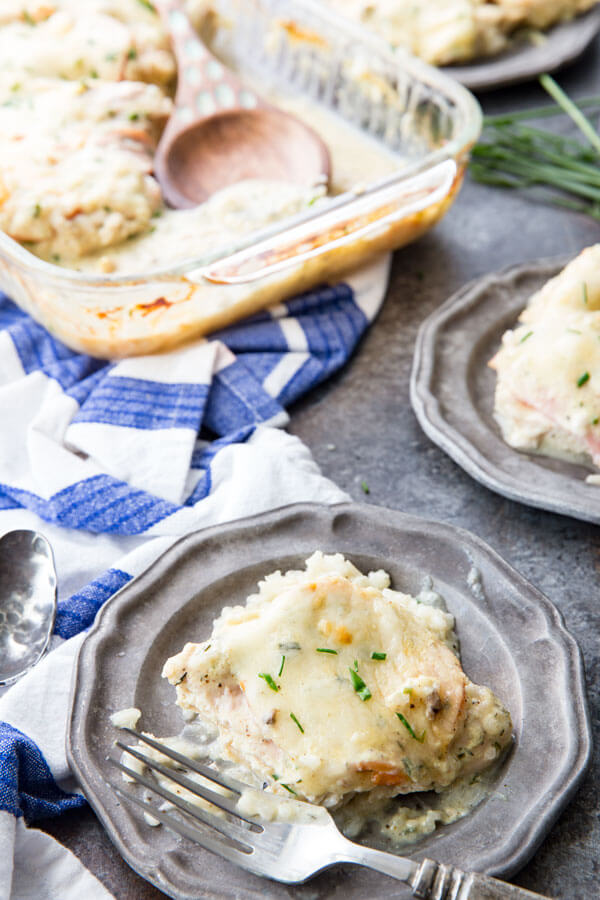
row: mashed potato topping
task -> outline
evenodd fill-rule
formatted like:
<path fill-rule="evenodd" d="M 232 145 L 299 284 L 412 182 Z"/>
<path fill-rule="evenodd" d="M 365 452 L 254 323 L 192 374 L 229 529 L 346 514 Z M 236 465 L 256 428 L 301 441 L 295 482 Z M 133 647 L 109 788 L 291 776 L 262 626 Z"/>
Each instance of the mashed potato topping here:
<path fill-rule="evenodd" d="M 515 448 L 600 466 L 600 244 L 586 249 L 559 274 L 532 296 L 516 327 L 503 335 L 501 347 L 489 364 L 497 373 L 494 414 L 506 442 Z"/>
<path fill-rule="evenodd" d="M 510 715 L 489 689 L 475 685 L 464 674 L 455 651 L 454 618 L 446 612 L 389 588 L 390 579 L 383 570 L 364 575 L 342 556 L 316 553 L 307 562 L 305 570 L 269 574 L 244 606 L 226 607 L 214 624 L 210 638 L 202 644 L 188 644 L 165 664 L 163 675 L 177 687 L 177 703 L 220 731 L 220 755 L 249 769 L 272 790 L 336 808 L 357 794 L 369 792 L 380 800 L 411 792 L 444 789 L 461 777 L 478 775 L 499 757 L 512 740 Z"/>

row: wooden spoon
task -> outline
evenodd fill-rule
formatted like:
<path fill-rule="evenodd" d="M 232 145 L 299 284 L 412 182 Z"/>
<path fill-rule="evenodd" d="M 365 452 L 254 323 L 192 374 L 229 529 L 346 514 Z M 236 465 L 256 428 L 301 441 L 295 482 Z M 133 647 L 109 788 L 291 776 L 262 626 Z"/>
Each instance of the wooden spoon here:
<path fill-rule="evenodd" d="M 178 67 L 178 81 L 174 111 L 161 138 L 154 159 L 154 170 L 167 204 L 177 208 L 193 207 L 218 190 L 246 178 L 278 179 L 308 185 L 327 181 L 330 173 L 329 152 L 320 137 L 310 128 L 293 116 L 269 105 L 240 83 L 207 49 L 195 33 L 181 6 L 181 0 L 161 0 L 157 5 L 170 32 Z"/>

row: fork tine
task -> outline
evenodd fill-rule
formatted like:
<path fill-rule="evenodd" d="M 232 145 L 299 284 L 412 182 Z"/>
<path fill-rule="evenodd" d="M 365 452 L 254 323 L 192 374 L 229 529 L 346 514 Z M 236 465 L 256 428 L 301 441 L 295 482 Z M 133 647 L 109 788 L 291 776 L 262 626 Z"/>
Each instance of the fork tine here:
<path fill-rule="evenodd" d="M 226 812 L 252 824 L 250 820 L 237 811 L 237 799 L 233 801 L 204 786 L 180 773 L 151 759 L 134 748 L 116 740 L 116 746 L 133 756 L 152 770 L 156 771 L 198 796 L 212 803 Z"/>
<path fill-rule="evenodd" d="M 108 757 L 109 761 L 121 771 L 140 784 L 151 790 L 175 806 L 189 816 L 218 831 L 226 837 L 233 841 L 240 844 L 240 848 L 247 852 L 251 849 L 252 844 L 248 841 L 248 837 L 255 834 L 255 832 L 229 820 L 225 821 L 213 814 L 188 802 L 151 779 L 129 768 L 112 757 Z M 260 825 L 260 832 L 264 830 Z"/>
<path fill-rule="evenodd" d="M 215 770 L 186 756 L 143 734 L 135 731 L 129 728 L 123 728 L 122 730 L 139 740 L 147 744 L 169 758 L 194 771 L 208 779 L 236 793 L 240 794 L 249 786 L 221 772 Z"/>
<path fill-rule="evenodd" d="M 156 808 L 145 801 L 125 791 L 116 784 L 107 779 L 107 783 L 113 788 L 118 795 L 142 808 L 152 817 L 174 832 L 191 840 L 207 850 L 232 861 L 242 866 L 246 865 L 245 861 L 251 854 L 247 851 L 238 848 L 237 843 L 223 840 L 216 838 L 197 829 L 180 820 L 174 818 L 163 811 Z"/>

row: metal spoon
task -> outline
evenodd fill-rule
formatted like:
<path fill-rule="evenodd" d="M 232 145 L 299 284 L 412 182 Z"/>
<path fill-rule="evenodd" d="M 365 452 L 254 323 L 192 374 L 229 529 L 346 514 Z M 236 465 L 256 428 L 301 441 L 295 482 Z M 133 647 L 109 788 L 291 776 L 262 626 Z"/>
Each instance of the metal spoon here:
<path fill-rule="evenodd" d="M 17 680 L 39 661 L 46 649 L 53 629 L 56 610 L 56 598 L 57 580 L 51 547 L 43 535 L 30 530 L 17 530 L 6 533 L 0 540 L 0 684 L 10 684 Z"/>
<path fill-rule="evenodd" d="M 316 132 L 292 115 L 269 105 L 244 85 L 212 55 L 193 30 L 182 8 L 182 0 L 157 0 L 157 6 L 170 32 L 179 71 L 174 111 L 163 133 L 154 157 L 154 169 L 166 202 L 177 208 L 191 207 L 205 201 L 213 192 L 247 178 L 264 178 L 285 180 L 309 186 L 318 183 L 327 183 L 330 173 L 329 150 Z"/>

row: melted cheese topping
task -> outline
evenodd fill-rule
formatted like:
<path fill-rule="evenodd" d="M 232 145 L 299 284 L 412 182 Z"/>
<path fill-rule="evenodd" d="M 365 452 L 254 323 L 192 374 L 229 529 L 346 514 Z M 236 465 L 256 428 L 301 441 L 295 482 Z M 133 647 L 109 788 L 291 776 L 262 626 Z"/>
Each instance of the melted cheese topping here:
<path fill-rule="evenodd" d="M 403 47 L 434 65 L 445 65 L 497 53 L 506 47 L 515 30 L 527 28 L 544 29 L 560 21 L 566 20 L 591 8 L 598 0 L 498 0 L 492 3 L 485 0 L 325 0 L 340 13 L 353 18 L 373 28 L 392 44 Z"/>
<path fill-rule="evenodd" d="M 561 272 L 532 297 L 519 319 L 520 324 L 503 335 L 501 348 L 490 363 L 497 373 L 494 414 L 506 442 L 516 448 L 600 466 L 600 244 L 585 250 Z"/>
<path fill-rule="evenodd" d="M 345 558 L 317 553 L 307 561 L 306 571 L 270 574 L 243 606 L 225 608 L 215 623 L 209 640 L 201 644 L 189 644 L 165 664 L 163 675 L 177 686 L 177 704 L 220 729 L 220 754 L 251 769 L 276 791 L 288 791 L 311 801 L 336 806 L 357 792 L 374 791 L 380 796 L 443 788 L 465 775 L 480 772 L 498 758 L 511 739 L 510 715 L 489 689 L 469 682 L 454 651 L 453 616 L 389 588 L 389 578 L 383 571 L 364 576 Z"/>

